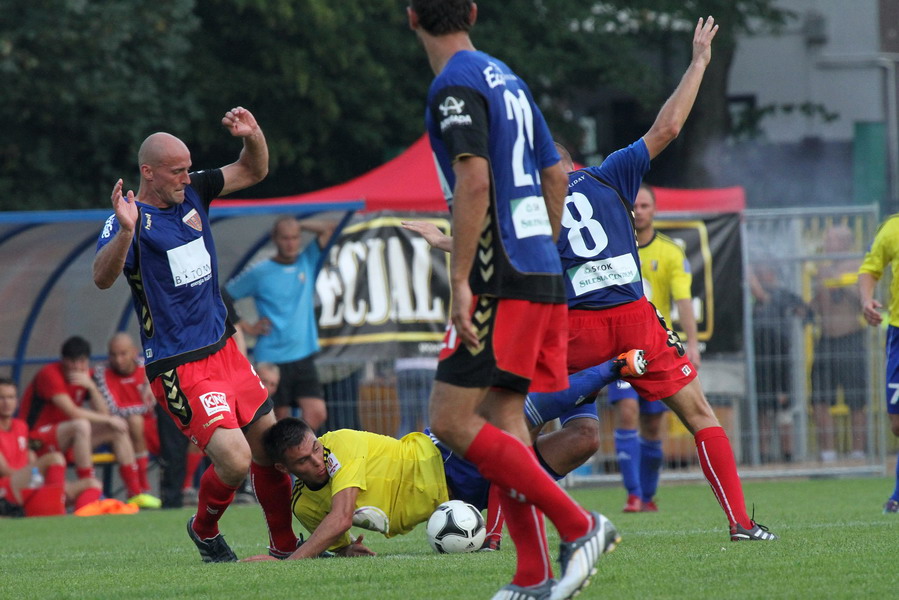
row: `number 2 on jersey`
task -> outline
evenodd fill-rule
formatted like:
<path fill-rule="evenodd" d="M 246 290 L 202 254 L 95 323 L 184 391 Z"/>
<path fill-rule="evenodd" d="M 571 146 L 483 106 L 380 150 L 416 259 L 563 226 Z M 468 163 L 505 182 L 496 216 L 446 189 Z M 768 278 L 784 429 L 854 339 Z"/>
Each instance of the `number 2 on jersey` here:
<path fill-rule="evenodd" d="M 519 90 L 517 96 L 507 88 L 503 93 L 508 120 L 515 120 L 517 128 L 516 139 L 513 146 L 512 157 L 512 169 L 515 187 L 522 187 L 533 186 L 535 181 L 533 175 L 527 172 L 524 165 L 525 143 L 527 142 L 531 150 L 533 150 L 533 114 L 527 98 L 523 90 Z"/>

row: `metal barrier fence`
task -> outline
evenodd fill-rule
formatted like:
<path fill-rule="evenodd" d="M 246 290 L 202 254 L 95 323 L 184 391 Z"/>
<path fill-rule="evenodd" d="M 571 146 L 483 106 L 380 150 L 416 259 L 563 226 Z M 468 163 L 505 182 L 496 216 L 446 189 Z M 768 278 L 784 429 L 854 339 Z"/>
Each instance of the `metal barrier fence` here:
<path fill-rule="evenodd" d="M 857 298 L 856 272 L 879 222 L 876 206 L 854 208 L 746 211 L 742 227 L 744 287 L 744 353 L 731 356 L 704 356 L 700 376 L 708 397 L 733 444 L 741 472 L 747 477 L 845 473 L 850 474 L 883 473 L 886 453 L 895 446 L 883 409 L 883 331 L 863 326 Z M 396 371 L 394 361 L 372 360 L 362 363 L 320 363 L 330 415 L 327 428 L 354 427 L 397 436 L 427 424 L 426 404 L 433 370 Z M 669 412 L 663 442 L 666 466 L 662 479 L 701 479 L 694 444 L 690 433 Z M 577 470 L 570 482 L 618 481 L 613 438 L 613 418 L 606 401 L 598 401 L 602 428 L 601 448 L 591 462 Z"/>

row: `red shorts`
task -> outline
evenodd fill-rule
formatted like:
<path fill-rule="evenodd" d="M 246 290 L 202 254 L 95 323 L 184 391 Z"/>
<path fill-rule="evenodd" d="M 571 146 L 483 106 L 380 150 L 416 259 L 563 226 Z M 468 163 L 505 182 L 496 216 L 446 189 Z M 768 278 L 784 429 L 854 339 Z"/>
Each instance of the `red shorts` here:
<path fill-rule="evenodd" d="M 184 434 L 201 449 L 205 449 L 215 429 L 221 427 L 232 429 L 248 426 L 268 398 L 268 394 L 249 362 L 238 349 L 233 339 L 228 340 L 226 346 L 210 356 L 179 366 L 175 369 L 161 374 L 151 382 L 151 389 L 157 401 L 172 418 Z"/>
<path fill-rule="evenodd" d="M 474 388 L 497 387 L 508 389 L 521 393 L 558 391 L 568 388 L 566 372 L 567 307 L 563 304 L 535 303 L 530 301 L 482 296 L 473 298 L 472 320 L 476 328 L 482 332 L 482 349 L 473 353 L 460 341 L 453 326 L 448 328 L 440 355 L 436 380 L 461 387 Z"/>
<path fill-rule="evenodd" d="M 645 400 L 651 401 L 671 397 L 696 377 L 696 370 L 687 357 L 676 333 L 667 328 L 661 316 L 650 302 L 643 298 L 634 302 L 602 310 L 569 310 L 568 322 L 569 326 L 568 371 L 574 373 L 606 361 L 629 349 L 643 349 L 648 363 L 647 372 L 642 377 L 626 379 Z"/>
<path fill-rule="evenodd" d="M 41 426 L 29 432 L 29 445 L 39 458 L 50 452 L 61 452 L 64 456 L 67 463 L 74 464 L 74 455 L 73 448 L 69 447 L 66 451 L 62 451 L 59 444 L 58 429 L 61 423 L 55 423 Z"/>

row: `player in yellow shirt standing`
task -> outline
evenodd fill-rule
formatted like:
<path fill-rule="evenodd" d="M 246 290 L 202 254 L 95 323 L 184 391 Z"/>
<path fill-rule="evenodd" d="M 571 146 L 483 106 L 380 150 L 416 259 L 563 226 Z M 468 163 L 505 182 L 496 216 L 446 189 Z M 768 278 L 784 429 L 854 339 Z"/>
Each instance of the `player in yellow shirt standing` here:
<path fill-rule="evenodd" d="M 884 318 L 880 312 L 882 304 L 873 297 L 877 283 L 882 276 L 885 268 L 899 256 L 899 215 L 892 215 L 880 226 L 859 270 L 858 280 L 861 308 L 868 325 L 879 326 Z M 890 291 L 889 320 L 886 343 L 886 398 L 891 430 L 895 436 L 899 436 L 899 278 L 894 270 Z M 884 514 L 899 513 L 899 462 L 896 464 L 896 485 L 892 494 L 883 507 Z"/>
<path fill-rule="evenodd" d="M 641 398 L 628 382 L 620 380 L 609 387 L 609 401 L 615 412 L 615 449 L 623 482 L 628 494 L 624 512 L 656 512 L 657 507 L 653 499 L 657 488 L 663 457 L 661 435 L 663 416 L 669 410 L 663 402 L 649 402 Z M 673 300 L 678 309 L 680 322 L 687 338 L 686 350 L 688 359 L 698 368 L 700 363 L 696 323 L 691 304 L 691 271 L 683 249 L 672 239 L 654 229 L 653 223 L 656 207 L 655 195 L 647 184 L 642 184 L 634 202 L 634 221 L 645 294 L 661 314 L 667 325 L 671 326 L 671 305 Z"/>

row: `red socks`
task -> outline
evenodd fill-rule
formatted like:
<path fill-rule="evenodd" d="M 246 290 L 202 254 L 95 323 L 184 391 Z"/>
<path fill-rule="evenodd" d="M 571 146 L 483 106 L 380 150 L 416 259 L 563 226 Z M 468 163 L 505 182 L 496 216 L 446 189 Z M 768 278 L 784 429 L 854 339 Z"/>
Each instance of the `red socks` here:
<path fill-rule="evenodd" d="M 120 475 L 125 485 L 127 492 L 129 498 L 138 495 L 143 491 L 140 484 L 138 474 L 138 467 L 136 463 L 133 463 L 129 465 L 119 465 L 119 471 Z"/>
<path fill-rule="evenodd" d="M 86 505 L 99 500 L 103 491 L 99 488 L 89 488 L 78 495 L 75 501 L 75 511 Z"/>
<path fill-rule="evenodd" d="M 505 518 L 502 511 L 501 504 L 501 491 L 499 487 L 495 485 L 491 485 L 489 489 L 486 526 L 486 540 L 491 548 L 498 549 L 502 536 L 502 530 Z"/>
<path fill-rule="evenodd" d="M 269 531 L 271 549 L 280 552 L 292 553 L 296 549 L 297 539 L 292 528 L 291 493 L 291 483 L 289 475 L 278 470 L 274 466 L 264 467 L 252 461 L 250 471 L 253 488 L 265 516 Z"/>
<path fill-rule="evenodd" d="M 214 537 L 219 533 L 218 522 L 224 512 L 231 503 L 239 486 L 230 486 L 221 481 L 214 467 L 206 470 L 201 479 L 197 512 L 193 527 L 195 531 L 201 539 L 209 539 Z M 289 493 L 287 497 L 289 502 Z"/>
<path fill-rule="evenodd" d="M 726 433 L 722 427 L 709 427 L 696 432 L 695 439 L 699 460 L 702 470 L 726 516 L 730 525 L 738 523 L 745 528 L 751 529 L 751 521 L 746 512 L 745 501 L 734 457 L 733 451 Z"/>
<path fill-rule="evenodd" d="M 44 481 L 45 485 L 64 486 L 65 482 L 65 473 L 66 469 L 65 465 L 51 464 L 46 469 L 44 476 Z"/>
<path fill-rule="evenodd" d="M 590 515 L 574 501 L 540 466 L 532 449 L 513 436 L 488 423 L 480 430 L 466 453 L 465 458 L 475 464 L 483 476 L 493 484 L 511 493 L 519 502 L 532 504 L 547 515 L 565 541 L 572 541 L 586 534 L 592 525 Z M 508 526 L 513 517 L 503 504 Z"/>
<path fill-rule="evenodd" d="M 78 479 L 82 479 L 95 477 L 95 471 L 92 465 L 91 467 L 86 467 L 82 468 L 76 467 L 76 475 Z"/>
<path fill-rule="evenodd" d="M 194 476 L 198 467 L 204 456 L 203 453 L 189 451 L 186 455 L 186 465 L 185 478 L 183 484 L 183 488 L 193 487 Z"/>
<path fill-rule="evenodd" d="M 144 454 L 136 457 L 138 481 L 141 491 L 150 491 L 150 486 L 147 475 L 149 459 L 148 455 Z"/>
<path fill-rule="evenodd" d="M 511 583 L 521 586 L 530 586 L 539 584 L 552 577 L 552 560 L 549 554 L 545 530 L 543 515 L 534 505 L 522 503 L 513 495 L 507 492 L 500 494 L 500 503 L 506 518 L 506 525 L 517 549 L 517 568 Z"/>

